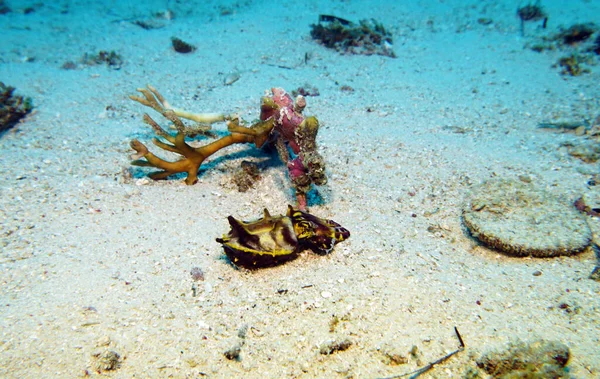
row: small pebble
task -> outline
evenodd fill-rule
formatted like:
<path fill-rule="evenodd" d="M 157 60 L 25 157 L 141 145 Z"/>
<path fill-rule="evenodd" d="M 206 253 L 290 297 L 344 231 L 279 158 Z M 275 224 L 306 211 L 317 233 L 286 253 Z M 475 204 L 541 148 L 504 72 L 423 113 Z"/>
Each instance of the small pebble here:
<path fill-rule="evenodd" d="M 135 181 L 135 185 L 140 186 L 142 186 L 150 184 L 150 180 L 146 178 L 140 178 Z"/>
<path fill-rule="evenodd" d="M 576 136 L 582 136 L 586 134 L 586 127 L 583 125 L 575 129 L 574 132 Z"/>
<path fill-rule="evenodd" d="M 108 336 L 104 336 L 97 340 L 96 345 L 96 347 L 101 347 L 110 345 L 111 341 L 109 337 Z"/>
<path fill-rule="evenodd" d="M 533 272 L 533 276 L 541 276 L 542 274 L 542 272 L 538 270 L 537 270 Z"/>
<path fill-rule="evenodd" d="M 525 183 L 530 183 L 532 182 L 532 178 L 528 175 L 519 175 L 518 177 L 520 181 L 524 182 Z"/>
<path fill-rule="evenodd" d="M 324 291 L 320 293 L 323 298 L 330 298 L 332 295 L 332 293 L 328 291 Z"/>
<path fill-rule="evenodd" d="M 330 341 L 322 345 L 319 350 L 320 354 L 325 355 L 329 355 L 337 352 L 344 351 L 351 347 L 352 342 L 348 338 L 341 340 Z"/>
<path fill-rule="evenodd" d="M 229 86 L 227 85 L 231 85 L 240 79 L 240 74 L 237 72 L 232 72 L 228 74 L 227 74 L 224 79 L 224 85 Z"/>
<path fill-rule="evenodd" d="M 197 267 L 193 267 L 190 272 L 190 274 L 192 278 L 192 280 L 197 281 L 204 281 L 204 274 L 201 268 Z"/>
<path fill-rule="evenodd" d="M 115 370 L 119 368 L 121 363 L 121 359 L 120 354 L 114 351 L 107 350 L 102 353 L 99 353 L 94 355 L 97 359 L 95 366 L 96 371 L 100 372 L 109 371 Z"/>
<path fill-rule="evenodd" d="M 239 360 L 241 351 L 242 344 L 238 343 L 233 346 L 229 349 L 224 352 L 224 356 L 229 360 Z"/>

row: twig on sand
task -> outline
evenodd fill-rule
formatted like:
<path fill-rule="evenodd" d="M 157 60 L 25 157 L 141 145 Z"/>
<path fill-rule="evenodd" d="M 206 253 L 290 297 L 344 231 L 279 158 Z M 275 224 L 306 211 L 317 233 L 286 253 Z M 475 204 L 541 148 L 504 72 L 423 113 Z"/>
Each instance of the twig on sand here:
<path fill-rule="evenodd" d="M 454 329 L 455 333 L 459 342 L 459 348 L 456 350 L 438 359 L 415 371 L 403 374 L 382 378 L 378 379 L 394 379 L 398 378 L 409 377 L 410 379 L 414 379 L 425 373 L 431 369 L 436 365 L 440 364 L 444 362 L 451 357 L 456 354 L 463 351 L 465 349 L 465 345 L 463 340 L 457 328 L 455 326 Z"/>

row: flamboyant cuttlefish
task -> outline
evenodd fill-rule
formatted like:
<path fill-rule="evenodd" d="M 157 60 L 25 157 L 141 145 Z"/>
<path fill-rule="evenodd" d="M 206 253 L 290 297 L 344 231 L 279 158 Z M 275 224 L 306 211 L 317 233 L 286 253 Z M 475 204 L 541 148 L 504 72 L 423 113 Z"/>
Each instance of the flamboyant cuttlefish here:
<path fill-rule="evenodd" d="M 314 252 L 321 255 L 329 253 L 337 243 L 349 238 L 350 232 L 332 220 L 322 219 L 303 211 L 288 206 L 287 214 L 273 217 L 265 208 L 263 218 L 253 221 L 240 221 L 229 215 L 228 219 L 231 229 L 228 234 L 215 240 L 223 245 L 225 253 L 233 264 L 251 269 L 274 266 L 291 260 L 297 257 L 298 253 L 306 249 L 310 249 Z"/>

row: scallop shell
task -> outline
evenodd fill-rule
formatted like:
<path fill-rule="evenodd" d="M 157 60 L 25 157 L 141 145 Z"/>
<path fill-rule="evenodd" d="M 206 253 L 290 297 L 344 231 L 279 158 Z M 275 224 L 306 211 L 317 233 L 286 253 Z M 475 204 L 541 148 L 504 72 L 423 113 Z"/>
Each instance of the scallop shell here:
<path fill-rule="evenodd" d="M 235 71 L 234 72 L 230 72 L 230 73 L 226 75 L 223 81 L 224 85 L 228 86 L 231 85 L 240 79 L 241 76 L 239 72 Z"/>

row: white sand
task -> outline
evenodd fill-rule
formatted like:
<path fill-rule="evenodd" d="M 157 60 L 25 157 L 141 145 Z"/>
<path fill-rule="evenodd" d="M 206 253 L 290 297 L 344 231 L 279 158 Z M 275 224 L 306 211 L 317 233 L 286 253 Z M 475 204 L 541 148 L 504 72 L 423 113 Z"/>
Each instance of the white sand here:
<path fill-rule="evenodd" d="M 114 378 L 210 377 L 215 378 L 374 378 L 407 373 L 459 347 L 452 328 L 458 326 L 468 349 L 426 374 L 438 378 L 461 377 L 483 352 L 502 348 L 515 339 L 531 341 L 537 338 L 562 341 L 571 348 L 570 372 L 577 378 L 599 377 L 600 284 L 587 278 L 597 261 L 591 251 L 575 257 L 552 259 L 511 259 L 479 245 L 465 233 L 459 210 L 470 187 L 489 178 L 526 175 L 543 188 L 572 202 L 587 191 L 586 181 L 599 167 L 572 159 L 559 144 L 583 137 L 539 131 L 537 123 L 554 117 L 577 120 L 599 114 L 599 67 L 580 77 L 563 77 L 553 65 L 563 52 L 536 53 L 525 48 L 515 10 L 522 2 L 471 1 L 457 7 L 452 1 L 413 1 L 410 5 L 374 6 L 375 2 L 297 2 L 277 7 L 263 0 L 228 4 L 235 13 L 222 17 L 217 2 L 173 7 L 176 17 L 161 29 L 148 31 L 123 20 L 140 19 L 167 8 L 164 2 L 130 6 L 113 2 L 100 6 L 81 1 L 44 5 L 31 14 L 0 15 L 1 44 L 0 79 L 35 100 L 35 114 L 0 137 L 0 284 L 0 376 L 8 378 L 59 378 L 96 376 L 94 355 L 110 349 L 121 355 L 121 367 L 102 374 Z M 283 167 L 270 164 L 257 188 L 241 194 L 229 183 L 232 170 L 244 159 L 267 160 L 273 158 L 249 146 L 232 147 L 207 164 L 198 184 L 186 187 L 179 178 L 158 182 L 143 180 L 145 170 L 129 166 L 129 141 L 135 137 L 148 144 L 154 133 L 140 120 L 146 109 L 126 97 L 151 82 L 176 106 L 198 112 L 238 112 L 249 121 L 258 117 L 260 97 L 265 89 L 278 86 L 291 90 L 308 83 L 318 88 L 321 96 L 308 98 L 307 115 L 316 115 L 322 123 L 318 141 L 327 164 L 329 183 L 319 190 L 324 202 L 309 209 L 316 215 L 334 219 L 353 233 L 325 258 L 308 252 L 280 267 L 251 272 L 233 269 L 215 238 L 228 231 L 227 215 L 252 220 L 267 206 L 272 214 L 282 213 L 294 199 Z M 376 18 L 393 31 L 396 59 L 377 56 L 344 56 L 315 44 L 309 37 L 309 27 L 322 12 L 351 19 Z M 599 21 L 600 3 L 580 1 L 567 5 L 558 0 L 544 2 L 552 29 L 577 22 Z M 63 70 L 61 64 L 101 50 L 116 50 L 126 61 L 119 71 L 100 66 Z M 354 342 L 348 350 L 327 356 L 318 353 L 322 343 L 345 338 Z M 169 45 L 173 35 L 199 46 L 191 55 L 176 54 Z M 223 352 L 240 342 L 238 330 L 248 328 L 239 362 L 225 359 Z M 394 366 L 384 363 L 386 351 L 410 357 L 408 364 Z M 230 86 L 223 86 L 224 75 L 237 70 L 242 78 Z M 203 269 L 206 280 L 194 283 L 189 273 L 194 266 Z M 481 16 L 494 19 L 488 27 L 476 22 Z M 419 347 L 420 359 L 408 356 L 412 346 Z M 341 319 L 334 332 L 329 331 L 334 315 Z M 30 4 L 7 2 L 16 11 Z M 353 94 L 340 91 L 341 84 L 355 88 Z M 526 25 L 529 33 L 537 33 L 535 24 Z M 132 181 L 123 173 L 134 172 Z"/>

